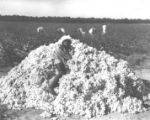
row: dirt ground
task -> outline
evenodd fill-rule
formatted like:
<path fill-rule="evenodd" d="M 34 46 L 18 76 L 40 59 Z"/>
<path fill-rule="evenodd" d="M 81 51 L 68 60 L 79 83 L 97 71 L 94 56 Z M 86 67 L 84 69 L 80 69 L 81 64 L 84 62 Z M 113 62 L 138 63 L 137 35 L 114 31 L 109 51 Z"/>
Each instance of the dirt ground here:
<path fill-rule="evenodd" d="M 40 117 L 40 113 L 42 113 L 42 110 L 29 109 L 25 109 L 23 110 L 11 110 L 7 111 L 7 117 L 5 117 L 1 119 L 0 120 L 52 120 L 52 118 L 44 118 Z M 98 118 L 93 118 L 89 120 L 150 120 L 150 101 L 147 101 L 146 103 L 148 107 L 148 110 L 146 112 L 135 114 L 127 114 L 113 113 L 106 115 L 103 116 Z M 146 80 L 146 82 L 150 83 L 150 69 L 137 69 L 139 70 L 135 70 L 136 75 L 145 80 Z M 63 118 L 65 117 L 60 117 L 58 116 L 56 120 L 86 120 L 82 118 L 77 116 L 68 117 L 67 119 L 67 117 Z M 0 76 L 7 75 L 7 72 L 12 68 L 8 67 L 10 68 L 6 68 L 0 69 Z"/>
<path fill-rule="evenodd" d="M 12 110 L 8 111 L 8 117 L 3 119 L 4 120 L 51 120 L 51 118 L 43 118 L 39 116 L 41 115 L 38 115 L 42 112 L 41 110 L 29 109 L 25 109 L 23 110 L 18 111 L 16 110 Z M 150 120 L 150 109 L 147 111 L 142 113 L 134 114 L 127 114 L 113 113 L 106 115 L 103 116 L 98 118 L 93 118 L 89 120 Z M 67 117 L 60 117 L 58 116 L 56 120 L 87 120 L 85 119 L 77 116 Z"/>

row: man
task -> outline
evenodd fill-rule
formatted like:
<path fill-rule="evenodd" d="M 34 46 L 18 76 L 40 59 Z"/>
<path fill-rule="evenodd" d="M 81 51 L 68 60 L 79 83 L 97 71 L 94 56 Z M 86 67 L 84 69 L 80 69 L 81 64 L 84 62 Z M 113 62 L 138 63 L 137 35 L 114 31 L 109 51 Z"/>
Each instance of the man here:
<path fill-rule="evenodd" d="M 67 73 L 66 62 L 70 59 L 72 58 L 70 52 L 72 49 L 71 43 L 71 39 L 65 38 L 67 39 L 62 40 L 60 44 L 59 42 L 58 46 L 57 44 L 54 52 L 54 64 L 56 67 L 57 73 L 56 71 L 56 76 L 53 77 L 49 82 L 49 87 L 48 92 L 49 92 L 54 95 L 57 95 L 55 91 L 54 92 L 54 88 L 58 86 L 59 79 L 64 75 Z"/>

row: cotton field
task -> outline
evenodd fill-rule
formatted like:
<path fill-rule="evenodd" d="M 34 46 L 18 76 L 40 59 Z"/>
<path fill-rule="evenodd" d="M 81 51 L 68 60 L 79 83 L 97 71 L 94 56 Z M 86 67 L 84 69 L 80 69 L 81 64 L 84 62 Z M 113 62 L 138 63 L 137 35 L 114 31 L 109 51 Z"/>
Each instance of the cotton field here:
<path fill-rule="evenodd" d="M 72 44 L 74 48 L 72 59 L 66 64 L 70 67 L 70 72 L 63 76 L 60 80 L 59 86 L 55 90 L 58 94 L 58 96 L 54 96 L 47 92 L 48 86 L 48 81 L 55 75 L 56 69 L 52 64 L 52 55 L 56 45 L 59 41 L 55 43 L 49 44 L 48 46 L 44 45 L 30 52 L 28 56 L 17 66 L 10 71 L 7 76 L 0 78 L 0 96 L 2 105 L 7 103 L 8 109 L 20 109 L 33 107 L 37 109 L 41 109 L 45 111 L 40 116 L 47 117 L 51 117 L 55 115 L 67 116 L 76 115 L 82 116 L 86 118 L 98 117 L 106 114 L 114 112 L 129 113 L 136 113 L 145 111 L 146 109 L 143 105 L 145 90 L 145 86 L 142 80 L 138 79 L 128 66 L 127 62 L 121 59 L 117 59 L 103 51 L 98 51 L 98 50 L 83 43 L 76 39 L 72 39 Z"/>

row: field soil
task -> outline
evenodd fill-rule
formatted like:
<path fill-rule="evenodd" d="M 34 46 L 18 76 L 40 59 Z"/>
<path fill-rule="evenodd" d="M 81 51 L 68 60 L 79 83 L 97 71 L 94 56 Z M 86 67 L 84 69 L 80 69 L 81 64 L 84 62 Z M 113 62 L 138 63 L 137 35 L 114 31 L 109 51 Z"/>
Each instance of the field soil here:
<path fill-rule="evenodd" d="M 10 110 L 8 113 L 9 117 L 4 119 L 5 120 L 51 120 L 51 118 L 44 118 L 40 117 L 40 115 L 39 114 L 43 111 L 39 110 L 31 109 L 26 109 L 24 110 L 19 111 L 15 110 L 17 111 L 13 110 Z M 150 110 L 142 113 L 136 114 L 124 114 L 116 113 L 112 113 L 108 115 L 104 115 L 104 116 L 97 118 L 93 118 L 89 120 L 150 120 Z M 57 120 L 86 120 L 82 118 L 77 116 L 67 117 L 59 117 L 61 116 L 57 117 Z"/>
<path fill-rule="evenodd" d="M 2 119 L 3 120 L 51 120 L 51 118 L 44 118 L 40 117 L 40 113 L 42 113 L 42 110 L 36 110 L 32 108 L 31 109 L 15 110 L 11 110 L 7 111 L 7 116 Z M 113 113 L 106 115 L 103 116 L 98 118 L 93 118 L 89 120 L 150 120 L 150 101 L 149 101 L 144 102 L 147 104 L 148 110 L 146 112 L 135 114 L 127 114 Z M 137 76 L 143 79 L 148 83 L 150 83 L 150 69 L 136 69 L 135 72 Z M 65 117 L 58 116 L 56 120 L 86 120 L 81 117 L 77 116 Z M 0 71 L 0 77 L 6 75 L 7 75 L 8 71 L 12 68 L 10 67 L 6 67 L 8 68 L 1 68 Z"/>

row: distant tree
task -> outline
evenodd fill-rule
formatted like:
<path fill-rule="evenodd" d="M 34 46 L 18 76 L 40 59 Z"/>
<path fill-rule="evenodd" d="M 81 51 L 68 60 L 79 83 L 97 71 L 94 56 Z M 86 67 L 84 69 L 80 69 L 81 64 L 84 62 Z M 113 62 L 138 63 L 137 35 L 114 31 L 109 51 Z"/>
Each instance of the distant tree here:
<path fill-rule="evenodd" d="M 23 16 L 15 15 L 9 16 L 11 15 L 6 15 L 4 16 L 0 15 L 0 21 L 32 21 L 47 22 L 52 22 L 67 23 L 150 23 L 150 20 L 148 19 L 127 19 L 129 18 L 120 19 L 104 18 L 85 18 L 77 17 L 79 18 L 63 17 L 49 17 L 51 16 L 47 17 L 35 17 Z"/>

